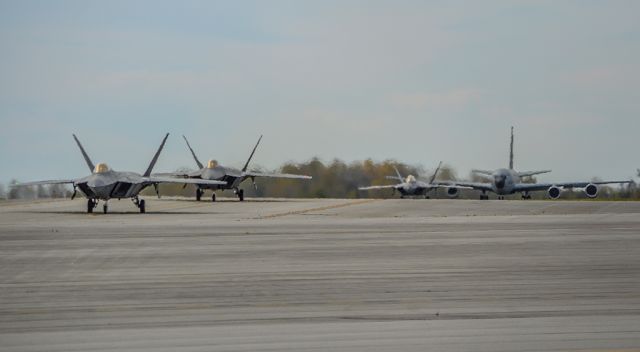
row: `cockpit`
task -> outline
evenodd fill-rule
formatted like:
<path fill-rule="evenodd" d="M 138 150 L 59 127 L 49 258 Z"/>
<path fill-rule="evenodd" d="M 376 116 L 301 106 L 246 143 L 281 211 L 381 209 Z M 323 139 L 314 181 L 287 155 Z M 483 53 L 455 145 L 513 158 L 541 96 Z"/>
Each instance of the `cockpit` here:
<path fill-rule="evenodd" d="M 499 174 L 494 176 L 494 183 L 496 187 L 496 188 L 501 189 L 505 187 L 506 179 L 507 176 L 503 174 Z"/>
<path fill-rule="evenodd" d="M 209 160 L 207 166 L 208 169 L 212 169 L 218 166 L 218 162 L 215 160 Z"/>
<path fill-rule="evenodd" d="M 416 182 L 416 178 L 412 175 L 408 175 L 406 178 L 406 182 L 408 183 L 412 183 Z"/>
<path fill-rule="evenodd" d="M 94 172 L 99 174 L 101 173 L 105 173 L 109 171 L 109 168 L 107 164 L 105 163 L 98 163 L 95 167 Z"/>

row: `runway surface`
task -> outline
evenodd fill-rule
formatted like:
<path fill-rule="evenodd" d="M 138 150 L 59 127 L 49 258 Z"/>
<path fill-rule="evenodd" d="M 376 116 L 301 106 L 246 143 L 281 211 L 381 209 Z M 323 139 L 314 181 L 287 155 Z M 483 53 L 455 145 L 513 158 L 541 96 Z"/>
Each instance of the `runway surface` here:
<path fill-rule="evenodd" d="M 148 214 L 139 214 L 130 201 L 110 201 L 110 214 L 84 214 L 85 201 L 0 202 L 0 351 L 94 351 L 117 350 L 154 351 L 328 351 L 640 351 L 640 202 L 409 200 L 265 200 L 202 202 L 186 199 L 147 199 Z"/>

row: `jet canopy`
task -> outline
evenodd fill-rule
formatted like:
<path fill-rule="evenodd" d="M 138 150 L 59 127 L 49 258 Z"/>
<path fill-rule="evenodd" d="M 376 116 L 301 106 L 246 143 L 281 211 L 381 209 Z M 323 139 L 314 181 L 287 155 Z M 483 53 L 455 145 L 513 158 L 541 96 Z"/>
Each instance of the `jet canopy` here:
<path fill-rule="evenodd" d="M 105 163 L 98 163 L 95 167 L 94 172 L 99 174 L 108 172 L 110 170 L 107 164 Z"/>
<path fill-rule="evenodd" d="M 217 167 L 218 163 L 216 160 L 209 160 L 207 166 L 207 168 L 212 169 L 216 167 Z"/>
<path fill-rule="evenodd" d="M 406 178 L 406 181 L 407 183 L 411 183 L 416 182 L 416 178 L 412 175 L 408 175 Z"/>

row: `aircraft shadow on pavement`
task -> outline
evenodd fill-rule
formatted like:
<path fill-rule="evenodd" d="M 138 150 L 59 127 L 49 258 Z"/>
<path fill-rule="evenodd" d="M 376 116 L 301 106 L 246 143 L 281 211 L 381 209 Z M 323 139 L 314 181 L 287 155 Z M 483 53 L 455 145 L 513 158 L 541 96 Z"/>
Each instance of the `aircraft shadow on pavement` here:
<path fill-rule="evenodd" d="M 145 215 L 133 210 L 129 212 L 125 211 L 109 211 L 106 215 L 101 211 L 97 211 L 91 214 L 89 214 L 84 211 L 77 211 L 72 210 L 68 211 L 21 211 L 16 213 L 35 214 L 49 214 L 72 215 L 85 215 L 98 216 L 121 215 L 134 215 L 141 216 L 158 214 L 169 215 L 207 215 L 224 214 L 221 212 L 209 212 L 187 211 L 173 211 L 169 210 L 163 211 L 146 211 Z"/>
<path fill-rule="evenodd" d="M 217 199 L 214 203 L 210 200 L 204 200 L 198 201 L 194 199 L 165 199 L 166 201 L 170 201 L 181 202 L 209 204 L 222 203 L 236 203 L 240 204 L 245 203 L 278 203 L 289 202 L 293 200 L 287 199 L 246 199 L 242 202 L 236 199 L 229 198 L 231 199 Z M 162 199 L 159 200 L 162 201 Z"/>

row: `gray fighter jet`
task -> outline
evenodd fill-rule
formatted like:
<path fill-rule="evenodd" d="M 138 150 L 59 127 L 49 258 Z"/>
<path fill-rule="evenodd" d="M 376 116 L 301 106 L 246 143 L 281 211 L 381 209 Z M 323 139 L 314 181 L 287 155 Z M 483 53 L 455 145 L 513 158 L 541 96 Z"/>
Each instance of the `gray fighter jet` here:
<path fill-rule="evenodd" d="M 76 195 L 78 187 L 88 200 L 87 205 L 87 212 L 92 213 L 99 200 L 104 200 L 103 212 L 108 213 L 108 201 L 113 198 L 130 198 L 139 209 L 140 213 L 145 213 L 145 200 L 138 197 L 139 193 L 148 186 L 153 185 L 159 198 L 158 183 L 196 183 L 195 181 L 168 177 L 151 176 L 152 170 L 164 146 L 169 134 L 167 133 L 145 172 L 141 175 L 133 172 L 121 172 L 112 170 L 104 163 L 94 164 L 91 160 L 75 134 L 73 136 L 92 174 L 83 178 L 73 179 L 38 181 L 19 184 L 15 186 L 27 186 L 47 184 L 72 184 L 74 189 L 72 200 Z M 226 185 L 225 181 L 215 181 L 205 180 L 206 185 Z"/>
<path fill-rule="evenodd" d="M 579 182 L 545 183 L 522 183 L 520 178 L 550 172 L 550 170 L 520 172 L 513 170 L 513 146 L 514 142 L 513 127 L 511 127 L 511 137 L 509 167 L 508 169 L 502 168 L 494 171 L 480 170 L 472 170 L 472 172 L 486 176 L 490 178 L 491 182 L 486 183 L 468 182 L 455 182 L 447 190 L 447 195 L 453 198 L 458 196 L 458 188 L 469 188 L 481 191 L 480 199 L 486 200 L 489 199 L 487 192 L 492 192 L 498 195 L 498 199 L 504 199 L 504 195 L 522 193 L 522 199 L 531 199 L 530 192 L 546 190 L 549 198 L 554 199 L 558 199 L 564 189 L 581 188 L 589 198 L 595 198 L 598 194 L 598 185 L 604 184 L 621 183 L 629 183 L 630 181 Z"/>
<path fill-rule="evenodd" d="M 388 179 L 398 180 L 401 183 L 390 185 L 383 185 L 360 187 L 357 189 L 361 191 L 367 190 L 386 189 L 392 189 L 394 193 L 398 191 L 403 199 L 408 196 L 424 196 L 426 200 L 429 198 L 428 193 L 433 189 L 441 187 L 448 188 L 450 185 L 439 183 L 433 183 L 441 166 L 442 162 L 441 161 L 428 182 L 417 180 L 415 176 L 409 174 L 405 179 L 394 165 L 396 176 L 387 176 Z"/>
<path fill-rule="evenodd" d="M 263 136 L 260 136 L 249 157 L 241 170 L 220 165 L 214 160 L 209 160 L 206 167 L 200 162 L 185 136 L 183 137 L 199 169 L 197 171 L 185 174 L 171 174 L 174 176 L 185 177 L 183 178 L 193 180 L 196 185 L 196 200 L 200 201 L 205 189 L 213 189 L 212 202 L 216 202 L 216 190 L 221 190 L 232 189 L 241 202 L 244 200 L 244 191 L 240 188 L 240 184 L 245 180 L 250 178 L 256 190 L 255 177 L 268 177 L 298 179 L 311 179 L 311 176 L 291 174 L 275 173 L 264 173 L 247 171 L 250 162 Z M 213 180 L 224 181 L 224 184 L 211 184 L 204 181 Z"/>

